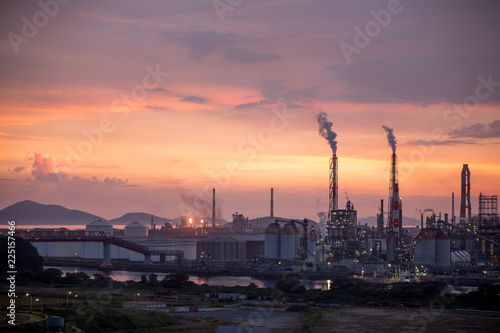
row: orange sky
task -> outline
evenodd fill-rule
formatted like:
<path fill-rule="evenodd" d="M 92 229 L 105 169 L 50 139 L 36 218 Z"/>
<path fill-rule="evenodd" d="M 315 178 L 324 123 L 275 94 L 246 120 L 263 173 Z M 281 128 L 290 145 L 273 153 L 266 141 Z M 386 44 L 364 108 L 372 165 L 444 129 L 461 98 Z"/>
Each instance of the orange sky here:
<path fill-rule="evenodd" d="M 327 142 L 318 134 L 317 113 L 326 112 L 337 134 L 339 166 L 339 207 L 345 206 L 346 195 L 354 204 L 360 217 L 375 216 L 381 199 L 387 199 L 390 150 L 382 125 L 393 128 L 397 140 L 400 186 L 405 216 L 418 217 L 417 209 L 431 208 L 451 213 L 451 192 L 459 198 L 461 165 L 468 162 L 472 175 L 473 213 L 477 213 L 478 194 L 497 194 L 500 187 L 500 158 L 498 152 L 500 133 L 499 107 L 500 95 L 499 47 L 495 40 L 499 25 L 493 14 L 499 5 L 486 0 L 474 8 L 461 1 L 451 7 L 440 5 L 428 16 L 430 3 L 410 4 L 383 29 L 348 62 L 339 46 L 343 42 L 355 45 L 355 26 L 362 27 L 373 19 L 369 12 L 387 9 L 387 2 L 305 1 L 248 2 L 224 14 L 223 22 L 213 7 L 203 1 L 137 4 L 133 2 L 73 3 L 64 6 L 27 42 L 14 47 L 8 33 L 23 34 L 23 17 L 32 18 L 41 8 L 36 4 L 13 2 L 2 3 L 0 90 L 0 209 L 26 199 L 84 210 L 110 219 L 135 210 L 172 218 L 185 213 L 207 215 L 207 207 L 196 207 L 190 198 L 201 192 L 209 202 L 212 187 L 216 187 L 221 217 L 230 220 L 236 210 L 251 218 L 269 215 L 269 188 L 275 188 L 275 214 L 286 217 L 318 219 L 316 213 L 328 209 L 328 162 L 331 152 Z M 481 102 L 472 111 L 467 103 L 472 97 Z"/>

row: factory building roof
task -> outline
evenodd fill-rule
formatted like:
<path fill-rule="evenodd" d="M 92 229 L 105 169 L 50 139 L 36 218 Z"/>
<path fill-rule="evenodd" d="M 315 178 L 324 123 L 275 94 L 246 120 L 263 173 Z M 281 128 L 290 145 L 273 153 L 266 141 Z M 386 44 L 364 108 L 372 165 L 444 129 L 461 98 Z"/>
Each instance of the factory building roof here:
<path fill-rule="evenodd" d="M 293 228 L 290 224 L 287 223 L 283 228 L 282 231 L 282 235 L 295 235 L 295 232 Z"/>
<path fill-rule="evenodd" d="M 439 231 L 438 232 L 435 237 L 436 240 L 449 240 L 449 238 L 446 234 L 446 233 L 441 230 Z"/>
<path fill-rule="evenodd" d="M 435 239 L 431 232 L 427 229 L 424 229 L 417 235 L 416 240 L 433 240 Z"/>

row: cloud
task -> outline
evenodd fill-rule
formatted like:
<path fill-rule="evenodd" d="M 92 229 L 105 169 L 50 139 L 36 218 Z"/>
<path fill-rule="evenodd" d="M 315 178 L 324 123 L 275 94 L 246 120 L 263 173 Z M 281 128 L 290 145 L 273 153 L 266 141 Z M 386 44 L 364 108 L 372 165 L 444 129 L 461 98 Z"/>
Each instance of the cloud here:
<path fill-rule="evenodd" d="M 257 47 L 258 40 L 253 38 L 252 39 L 231 33 L 219 33 L 212 30 L 206 31 L 193 31 L 187 32 L 184 36 L 174 39 L 189 49 L 188 57 L 200 61 L 206 60 L 213 54 L 217 53 L 227 60 L 245 63 L 255 63 L 276 60 L 281 58 L 278 54 L 270 52 L 264 52 L 248 51 L 237 46 L 238 44 L 247 45 L 251 42 L 253 47 Z"/>
<path fill-rule="evenodd" d="M 42 154 L 34 152 L 33 163 L 31 174 L 34 176 L 34 181 L 64 182 L 74 184 L 87 184 L 104 185 L 113 187 L 120 186 L 134 186 L 132 185 L 127 185 L 128 179 L 125 180 L 114 177 L 113 178 L 107 177 L 100 181 L 98 177 L 94 176 L 90 178 L 86 178 L 75 175 L 70 178 L 65 172 L 53 172 L 53 163 L 52 159 L 43 157 Z"/>
<path fill-rule="evenodd" d="M 9 172 L 13 174 L 21 172 L 25 170 L 26 168 L 26 166 L 18 166 L 12 169 L 8 169 Z"/>
<path fill-rule="evenodd" d="M 460 144 L 476 145 L 477 143 L 473 141 L 450 140 L 440 140 L 436 141 L 432 140 L 416 140 L 412 141 L 406 143 L 409 145 L 434 145 L 451 146 L 462 145 Z"/>
<path fill-rule="evenodd" d="M 207 31 L 194 31 L 188 32 L 182 37 L 176 38 L 177 41 L 188 48 L 190 58 L 200 61 L 206 60 L 212 54 L 217 51 L 224 50 L 234 43 L 238 41 L 238 37 L 231 33 L 222 34 L 211 30 Z"/>
<path fill-rule="evenodd" d="M 168 110 L 167 108 L 155 105 L 147 105 L 144 107 L 148 110 L 155 111 L 163 111 Z"/>
<path fill-rule="evenodd" d="M 478 123 L 476 123 L 470 126 L 455 130 L 448 134 L 454 138 L 466 137 L 477 138 L 500 138 L 500 120 L 495 120 L 490 123 L 486 125 Z"/>
<path fill-rule="evenodd" d="M 229 60 L 250 63 L 254 63 L 274 60 L 282 58 L 280 56 L 274 53 L 262 53 L 246 51 L 241 49 L 236 48 L 232 48 L 224 51 L 224 57 Z"/>
<path fill-rule="evenodd" d="M 53 163 L 51 158 L 45 158 L 40 154 L 35 152 L 33 160 L 32 170 L 31 174 L 34 176 L 36 181 L 60 181 L 68 176 L 63 173 L 61 172 L 56 173 L 52 171 L 52 163 Z"/>
<path fill-rule="evenodd" d="M 240 109 L 249 109 L 277 103 L 284 103 L 287 108 L 304 108 L 302 104 L 307 103 L 318 96 L 320 89 L 316 86 L 300 89 L 288 89 L 285 85 L 286 81 L 277 79 L 261 79 L 257 85 L 259 87 L 263 100 L 236 105 L 235 108 Z"/>
<path fill-rule="evenodd" d="M 180 100 L 186 102 L 190 102 L 200 104 L 205 104 L 209 101 L 208 100 L 202 97 L 196 96 L 185 96 Z"/>

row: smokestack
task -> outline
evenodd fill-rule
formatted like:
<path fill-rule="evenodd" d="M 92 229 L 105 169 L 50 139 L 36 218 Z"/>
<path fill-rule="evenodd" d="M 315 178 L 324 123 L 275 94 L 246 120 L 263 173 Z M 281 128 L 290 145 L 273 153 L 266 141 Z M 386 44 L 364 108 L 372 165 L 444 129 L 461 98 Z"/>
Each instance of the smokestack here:
<path fill-rule="evenodd" d="M 424 223 L 424 221 L 423 213 L 421 210 L 421 222 L 420 220 L 421 224 L 421 229 L 425 228 L 423 227 Z"/>
<path fill-rule="evenodd" d="M 454 196 L 454 192 L 452 192 L 452 213 L 451 224 L 454 225 L 455 223 L 455 211 Z"/>
<path fill-rule="evenodd" d="M 329 221 L 331 221 L 331 216 L 333 211 L 338 209 L 338 182 L 337 167 L 337 163 L 338 163 L 336 155 L 334 154 L 330 160 L 330 174 L 329 197 L 329 211 L 328 218 L 329 216 Z"/>
<path fill-rule="evenodd" d="M 216 209 L 215 204 L 215 188 L 213 188 L 213 199 L 212 216 L 212 227 L 215 228 L 216 224 L 216 214 L 215 207 Z"/>
<path fill-rule="evenodd" d="M 329 189 L 329 202 L 328 221 L 331 221 L 332 212 L 338 209 L 338 186 L 337 163 L 337 159 L 336 155 L 337 149 L 337 143 L 336 139 L 337 135 L 332 129 L 333 122 L 328 121 L 326 112 L 321 112 L 316 115 L 319 126 L 319 134 L 326 139 L 330 146 L 332 150 L 332 157 L 330 160 L 330 166 Z"/>
<path fill-rule="evenodd" d="M 461 195 L 460 218 L 460 222 L 463 223 L 467 222 L 471 222 L 471 211 L 470 188 L 470 172 L 468 168 L 468 164 L 463 164 L 463 167 L 461 175 Z"/>
<path fill-rule="evenodd" d="M 384 206 L 384 201 L 385 200 L 381 199 L 380 213 L 379 218 L 377 222 L 377 230 L 378 232 L 382 232 L 383 231 L 384 223 L 384 211 L 383 204 Z"/>
<path fill-rule="evenodd" d="M 271 194 L 270 211 L 270 217 L 273 218 L 274 216 L 274 205 L 273 192 L 273 188 L 271 188 Z"/>

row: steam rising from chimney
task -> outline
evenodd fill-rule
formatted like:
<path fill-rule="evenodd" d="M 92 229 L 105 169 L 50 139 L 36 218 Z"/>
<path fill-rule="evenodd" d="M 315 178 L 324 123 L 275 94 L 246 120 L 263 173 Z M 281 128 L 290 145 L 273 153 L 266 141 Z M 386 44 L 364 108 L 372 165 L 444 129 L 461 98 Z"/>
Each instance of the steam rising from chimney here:
<path fill-rule="evenodd" d="M 383 128 L 387 133 L 388 144 L 391 146 L 393 154 L 394 153 L 396 153 L 396 139 L 393 133 L 393 129 L 386 126 L 382 126 Z"/>
<path fill-rule="evenodd" d="M 328 121 L 327 119 L 327 115 L 325 112 L 321 112 L 316 115 L 319 126 L 319 134 L 327 140 L 331 148 L 334 155 L 336 155 L 337 147 L 337 142 L 335 139 L 337 135 L 331 128 L 332 128 L 333 123 Z"/>

